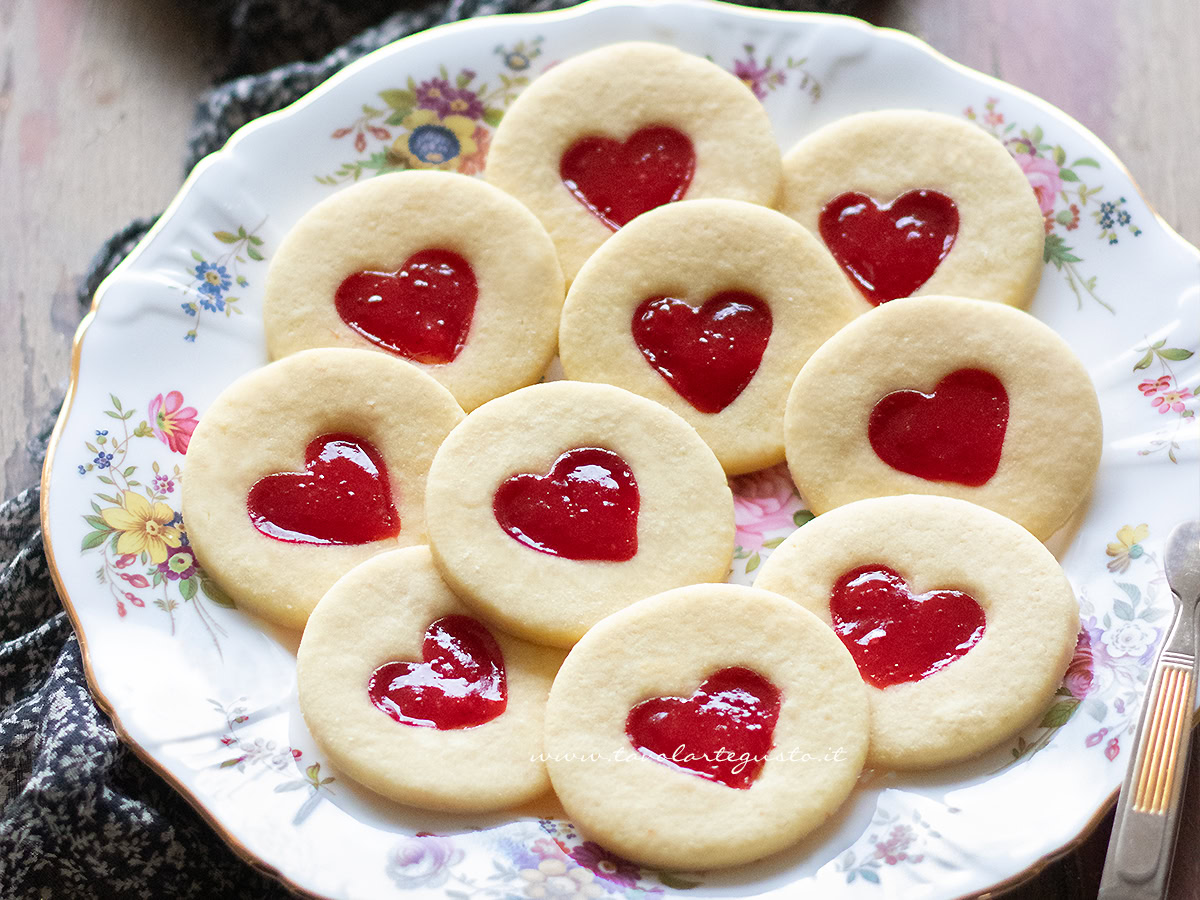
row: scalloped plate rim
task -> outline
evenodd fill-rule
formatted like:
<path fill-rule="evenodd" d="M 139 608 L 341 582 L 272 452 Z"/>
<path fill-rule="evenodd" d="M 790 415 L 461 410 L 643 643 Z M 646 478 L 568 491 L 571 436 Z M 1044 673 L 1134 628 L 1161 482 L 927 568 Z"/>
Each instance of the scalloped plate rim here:
<path fill-rule="evenodd" d="M 1136 190 L 1164 232 L 1200 263 L 1200 250 L 1180 235 L 1155 209 L 1118 155 L 1088 128 L 1068 114 L 1033 93 L 957 62 L 916 36 L 897 29 L 872 25 L 860 19 L 836 14 L 750 8 L 715 0 L 590 0 L 568 9 L 494 15 L 441 24 L 389 43 L 352 62 L 287 106 L 259 117 L 238 128 L 219 149 L 199 159 L 155 223 L 114 270 L 97 286 L 89 309 L 75 331 L 72 342 L 70 379 L 59 415 L 49 440 L 40 482 L 41 498 L 40 518 L 50 574 L 79 641 L 87 683 L 98 707 L 110 718 L 115 731 L 137 756 L 173 787 L 244 861 L 303 895 L 321 898 L 251 851 L 223 826 L 196 791 L 186 785 L 127 732 L 111 699 L 102 691 L 89 657 L 86 636 L 55 559 L 49 509 L 52 470 L 61 435 L 71 415 L 78 385 L 83 339 L 98 313 L 103 295 L 130 275 L 129 270 L 171 219 L 208 170 L 223 158 L 235 156 L 238 146 L 249 135 L 299 112 L 339 85 L 391 55 L 418 44 L 471 30 L 486 29 L 499 20 L 569 21 L 605 8 L 624 7 L 631 9 L 673 7 L 702 9 L 721 8 L 732 14 L 766 21 L 835 20 L 873 37 L 908 44 L 936 60 L 940 64 L 986 85 L 994 84 L 1036 106 L 1072 128 L 1106 156 Z M 1049 864 L 1076 849 L 1091 834 L 1115 802 L 1117 791 L 1111 793 L 1075 838 L 1040 857 L 1023 870 L 984 889 L 979 897 L 1010 888 L 1035 876 Z"/>

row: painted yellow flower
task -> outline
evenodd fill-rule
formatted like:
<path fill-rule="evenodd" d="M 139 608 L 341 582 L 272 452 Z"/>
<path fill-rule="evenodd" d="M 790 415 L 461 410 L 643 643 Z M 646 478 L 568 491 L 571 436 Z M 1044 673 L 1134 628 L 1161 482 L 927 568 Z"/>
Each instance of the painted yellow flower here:
<path fill-rule="evenodd" d="M 452 115 L 441 118 L 434 109 L 417 109 L 404 118 L 402 125 L 408 131 L 394 142 L 391 150 L 405 161 L 410 168 L 456 171 L 462 158 L 474 155 L 478 148 L 474 135 L 476 123 L 466 116 Z"/>
<path fill-rule="evenodd" d="M 1141 557 L 1144 551 L 1140 543 L 1149 535 L 1149 526 L 1144 523 L 1135 527 L 1128 525 L 1121 527 L 1117 533 L 1117 541 L 1107 544 L 1106 554 L 1112 558 L 1108 564 L 1108 570 L 1115 572 L 1124 572 L 1129 568 L 1132 561 Z"/>
<path fill-rule="evenodd" d="M 121 499 L 121 506 L 104 509 L 101 513 L 102 520 L 120 534 L 116 549 L 120 554 L 138 554 L 144 551 L 148 553 L 151 561 L 156 564 L 164 562 L 168 554 L 168 548 L 178 548 L 181 544 L 180 531 L 168 524 L 174 517 L 174 512 L 163 502 L 151 503 L 146 497 L 132 491 L 123 491 Z"/>

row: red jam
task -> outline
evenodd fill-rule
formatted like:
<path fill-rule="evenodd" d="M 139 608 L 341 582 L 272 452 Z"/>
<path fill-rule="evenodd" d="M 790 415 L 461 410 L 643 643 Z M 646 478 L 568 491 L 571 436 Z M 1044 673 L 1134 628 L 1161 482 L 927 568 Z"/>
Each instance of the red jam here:
<path fill-rule="evenodd" d="M 423 662 L 390 661 L 379 666 L 368 679 L 367 690 L 372 703 L 399 723 L 448 730 L 474 727 L 495 719 L 505 711 L 507 703 L 507 682 L 502 653 L 491 633 L 478 621 L 464 615 L 451 615 L 436 620 L 427 628 L 422 647 Z"/>
<path fill-rule="evenodd" d="M 263 534 L 283 542 L 315 544 L 362 544 L 395 537 L 401 529 L 400 518 L 394 507 L 385 465 L 379 452 L 367 441 L 354 435 L 337 433 L 318 436 L 305 449 L 306 470 L 302 473 L 275 473 L 260 478 L 250 489 L 247 499 L 247 510 L 254 527 Z"/>
<path fill-rule="evenodd" d="M 630 468 L 618 454 L 602 448 L 575 448 L 564 453 L 556 460 L 548 475 L 520 474 L 510 477 L 499 486 L 494 497 L 493 509 L 496 520 L 504 531 L 517 541 L 540 552 L 573 560 L 628 561 L 637 553 L 637 522 L 640 498 L 636 482 Z"/>
<path fill-rule="evenodd" d="M 477 282 L 471 265 L 458 254 L 442 249 L 427 249 L 411 255 L 396 272 L 361 271 L 348 276 L 336 290 L 335 303 L 338 314 L 349 327 L 376 345 L 412 361 L 428 364 L 442 364 L 454 361 L 466 343 L 478 295 Z"/>
<path fill-rule="evenodd" d="M 933 190 L 915 190 L 904 194 L 888 205 L 865 194 L 853 191 L 836 197 L 823 208 L 819 218 L 820 235 L 835 258 L 870 303 L 877 305 L 912 294 L 929 279 L 953 246 L 959 226 L 959 214 L 954 200 Z"/>
<path fill-rule="evenodd" d="M 700 685 L 690 698 L 666 697 L 648 699 L 633 707 L 626 720 L 626 734 L 639 753 L 666 765 L 736 789 L 748 789 L 760 773 L 773 745 L 773 734 L 781 706 L 781 693 L 770 681 L 752 670 L 742 667 L 728 667 L 715 672 Z"/>
<path fill-rule="evenodd" d="M 634 340 L 649 364 L 686 400 L 701 413 L 717 413 L 734 401 L 752 380 L 760 364 L 772 331 L 772 317 L 768 305 L 752 293 L 727 291 L 715 295 L 700 307 L 695 307 L 678 298 L 660 297 L 645 300 L 635 310 L 631 326 Z"/>
<path fill-rule="evenodd" d="M 695 170 L 695 151 L 689 136 L 669 126 L 648 126 L 637 131 L 624 142 L 602 136 L 587 136 L 579 139 L 568 148 L 560 159 L 560 178 L 572 195 L 614 232 L 639 215 L 666 203 L 683 199 Z"/>
<path fill-rule="evenodd" d="M 845 573 L 833 587 L 830 610 L 833 627 L 851 654 L 864 680 L 878 688 L 922 679 L 946 667 L 967 653 L 982 637 L 986 626 L 984 611 L 969 594 L 956 590 L 940 590 L 914 596 L 901 576 L 885 565 L 865 565 Z"/>
<path fill-rule="evenodd" d="M 956 482 L 969 486 L 981 486 L 991 479 L 999 466 L 1009 414 L 1008 394 L 1000 380 L 989 371 L 961 368 L 944 377 L 929 395 L 912 389 L 890 392 L 875 404 L 868 423 L 868 438 L 878 457 L 894 469 L 932 481 Z"/>

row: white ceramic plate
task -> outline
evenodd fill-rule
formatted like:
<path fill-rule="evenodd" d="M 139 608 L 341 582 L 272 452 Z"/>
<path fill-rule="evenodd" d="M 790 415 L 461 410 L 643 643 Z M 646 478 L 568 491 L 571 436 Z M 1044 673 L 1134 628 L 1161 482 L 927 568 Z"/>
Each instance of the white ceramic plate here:
<path fill-rule="evenodd" d="M 637 897 L 660 892 L 697 896 L 795 896 L 801 886 L 819 897 L 951 898 L 1016 879 L 1079 838 L 1096 822 L 1124 773 L 1142 689 L 1172 604 L 1161 570 L 1163 539 L 1174 524 L 1196 513 L 1198 441 L 1192 389 L 1199 385 L 1200 255 L 1154 216 L 1111 151 L 1069 117 L 1028 94 L 952 63 L 909 36 L 838 17 L 756 11 L 701 2 L 597 2 L 566 11 L 474 20 L 408 38 L 360 60 L 290 108 L 252 123 L 196 168 L 168 212 L 100 291 L 76 341 L 72 389 L 45 468 L 43 518 L 52 567 L 85 652 L 94 693 L 141 756 L 168 778 L 244 856 L 299 889 L 327 897 Z M 494 126 L 520 88 L 552 63 L 592 47 L 629 38 L 658 40 L 706 56 L 748 80 L 767 107 L 782 147 L 839 116 L 882 107 L 921 107 L 968 118 L 1004 140 L 1028 174 L 1047 214 L 1046 269 L 1032 312 L 1064 335 L 1088 365 L 1102 399 L 1107 443 L 1095 491 L 1077 522 L 1051 542 L 1077 591 L 1087 629 L 1063 690 L 1042 723 L 980 761 L 922 777 L 869 776 L 832 821 L 802 845 L 751 867 L 725 872 L 658 872 L 612 858 L 552 815 L 456 818 L 403 810 L 371 796 L 321 762 L 295 708 L 293 638 L 269 632 L 230 605 L 192 566 L 184 547 L 161 566 L 115 549 L 122 531 L 171 520 L 178 510 L 180 462 L 196 417 L 232 379 L 266 361 L 260 314 L 266 260 L 303 211 L 355 178 L 412 163 L 406 136 L 419 125 L 435 125 L 450 154 L 444 168 L 476 174 Z M 737 479 L 739 558 L 733 578 L 741 582 L 806 514 L 781 469 Z"/>

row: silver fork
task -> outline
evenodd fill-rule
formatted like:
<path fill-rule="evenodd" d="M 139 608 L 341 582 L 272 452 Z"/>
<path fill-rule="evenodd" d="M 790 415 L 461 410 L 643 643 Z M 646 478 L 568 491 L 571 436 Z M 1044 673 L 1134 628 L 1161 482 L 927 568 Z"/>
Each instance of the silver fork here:
<path fill-rule="evenodd" d="M 1097 900 L 1153 900 L 1164 897 L 1168 882 L 1186 778 L 1196 694 L 1196 616 L 1200 593 L 1200 521 L 1189 521 L 1175 528 L 1167 542 L 1165 565 L 1168 582 L 1177 602 L 1172 628 L 1156 662 L 1142 708 L 1131 763 L 1122 786 Z"/>

